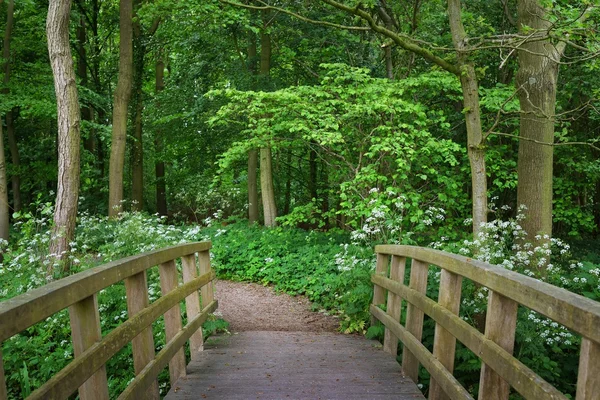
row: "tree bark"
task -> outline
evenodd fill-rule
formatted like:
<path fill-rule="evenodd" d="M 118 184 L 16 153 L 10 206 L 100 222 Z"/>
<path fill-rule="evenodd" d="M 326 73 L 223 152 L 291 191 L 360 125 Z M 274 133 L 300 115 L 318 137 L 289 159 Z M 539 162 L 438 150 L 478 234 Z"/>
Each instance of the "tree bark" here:
<path fill-rule="evenodd" d="M 276 208 L 272 167 L 272 155 L 270 145 L 260 149 L 260 172 L 261 190 L 263 205 L 264 224 L 267 228 L 276 226 L 277 209 Z M 267 10 L 263 10 L 262 15 L 263 27 L 262 27 L 260 40 L 261 44 L 260 67 L 260 73 L 266 83 L 270 74 L 271 48 L 271 40 L 270 35 L 266 31 L 269 19 L 269 14 Z"/>
<path fill-rule="evenodd" d="M 131 96 L 133 69 L 132 19 L 133 11 L 132 0 L 120 0 L 120 52 L 118 81 L 114 96 L 113 119 L 112 138 L 109 171 L 109 217 L 116 217 L 122 211 L 123 191 L 123 175 L 126 141 L 128 110 L 129 101 Z"/>
<path fill-rule="evenodd" d="M 558 62 L 562 52 L 548 40 L 533 40 L 524 43 L 518 53 L 519 68 L 516 81 L 521 110 L 520 123 L 520 137 L 546 143 L 554 143 L 554 123 L 558 70 Z M 519 140 L 518 169 L 517 204 L 527 207 L 524 211 L 526 218 L 520 223 L 527 234 L 527 240 L 534 241 L 536 235 L 548 235 L 547 240 L 552 233 L 552 190 L 553 168 L 553 146 L 544 145 L 527 140 Z M 522 33 L 526 28 L 530 34 L 532 29 L 542 32 L 550 29 L 552 23 L 548 20 L 546 11 L 537 0 L 519 0 L 517 10 L 519 28 Z"/>
<path fill-rule="evenodd" d="M 473 64 L 468 59 L 468 55 L 465 51 L 465 45 L 466 33 L 461 18 L 461 0 L 448 0 L 448 12 L 451 32 L 454 45 L 457 52 L 458 66 L 461 73 L 459 74 L 463 96 L 463 102 L 466 126 L 468 154 L 471 170 L 472 198 L 472 226 L 474 237 L 481 231 L 482 224 L 486 223 L 488 210 L 487 199 L 487 182 L 484 145 L 482 132 L 478 91 L 478 82 Z"/>
<path fill-rule="evenodd" d="M 260 149 L 260 168 L 261 188 L 263 205 L 264 223 L 265 227 L 276 227 L 276 222 L 277 212 L 274 193 L 274 189 L 272 175 L 272 156 L 270 147 L 265 147 Z"/>
<path fill-rule="evenodd" d="M 158 215 L 167 216 L 168 212 L 166 193 L 165 170 L 165 163 L 163 160 L 163 131 L 158 127 L 155 131 L 154 145 L 155 143 L 155 166 L 156 188 L 156 202 Z M 164 90 L 164 70 L 165 66 L 160 54 L 155 65 L 155 90 L 157 94 L 163 90 Z"/>
<path fill-rule="evenodd" d="M 58 140 L 58 172 L 57 195 L 54 216 L 54 224 L 50 248 L 50 255 L 57 261 L 67 262 L 66 256 L 70 250 L 69 244 L 73 239 L 75 231 L 79 190 L 80 136 L 80 110 L 74 69 L 69 40 L 69 21 L 71 4 L 71 0 L 50 0 L 46 26 L 49 54 L 53 73 L 57 104 Z M 53 264 L 49 265 L 48 275 L 52 273 Z M 68 262 L 63 266 L 68 270 Z"/>
<path fill-rule="evenodd" d="M 15 170 L 11 178 L 11 182 L 13 194 L 13 209 L 15 212 L 20 211 L 22 207 L 20 187 L 20 159 L 14 126 L 13 110 L 7 112 L 6 116 L 7 132 L 7 136 L 9 144 L 9 149 L 11 153 L 11 161 Z M 11 72 L 10 63 L 12 32 L 14 21 L 14 0 L 7 1 L 7 18 L 3 46 L 3 57 L 5 61 L 4 66 L 4 93 L 9 93 L 8 84 L 9 86 Z"/>

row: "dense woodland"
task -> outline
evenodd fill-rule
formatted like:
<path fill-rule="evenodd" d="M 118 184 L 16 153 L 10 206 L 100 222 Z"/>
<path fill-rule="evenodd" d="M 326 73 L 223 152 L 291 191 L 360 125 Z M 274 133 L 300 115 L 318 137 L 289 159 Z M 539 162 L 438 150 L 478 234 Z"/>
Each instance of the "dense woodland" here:
<path fill-rule="evenodd" d="M 374 243 L 396 243 L 429 246 L 482 259 L 533 276 L 595 299 L 600 299 L 600 253 L 597 249 L 600 222 L 599 5 L 589 0 L 390 1 L 152 0 L 0 0 L 3 75 L 0 113 L 0 236 L 3 240 L 3 262 L 0 266 L 0 301 L 44 283 L 114 259 L 184 241 L 212 239 L 215 267 L 220 277 L 263 282 L 293 294 L 305 294 L 319 306 L 340 315 L 342 331 L 366 332 Z M 25 396 L 73 357 L 70 344 L 64 344 L 66 313 L 4 343 L 4 360 L 15 367 L 7 377 L 11 396 Z M 515 352 L 542 377 L 571 395 L 576 389 L 563 382 L 577 370 L 577 338 L 552 322 L 523 311 Z M 474 286 L 461 307 L 462 317 L 480 326 L 486 291 Z M 457 376 L 473 392 L 480 361 L 462 348 Z M 108 365 L 114 391 L 124 386 L 131 373 L 125 354 Z M 104 329 L 119 323 L 124 307 L 111 300 L 122 295 L 107 291 Z M 32 371 L 21 361 L 27 352 L 29 358 L 44 357 Z M 376 326 L 368 334 L 381 335 Z"/>

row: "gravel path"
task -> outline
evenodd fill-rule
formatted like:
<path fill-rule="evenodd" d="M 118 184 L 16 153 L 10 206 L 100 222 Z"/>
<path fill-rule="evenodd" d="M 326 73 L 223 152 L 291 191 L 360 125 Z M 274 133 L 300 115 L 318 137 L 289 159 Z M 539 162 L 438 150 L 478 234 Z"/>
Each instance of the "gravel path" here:
<path fill-rule="evenodd" d="M 339 326 L 338 318 L 310 311 L 310 302 L 303 296 L 292 297 L 286 294 L 277 294 L 271 288 L 252 283 L 217 280 L 215 298 L 220 302 L 218 310 L 230 324 L 229 330 L 233 332 L 250 331 L 291 331 L 314 332 L 336 332 Z"/>

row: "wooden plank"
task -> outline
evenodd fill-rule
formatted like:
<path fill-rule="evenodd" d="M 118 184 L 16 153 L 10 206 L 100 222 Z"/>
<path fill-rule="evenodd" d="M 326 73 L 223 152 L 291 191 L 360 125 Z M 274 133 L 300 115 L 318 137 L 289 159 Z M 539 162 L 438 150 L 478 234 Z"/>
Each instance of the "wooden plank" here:
<path fill-rule="evenodd" d="M 198 274 L 197 270 L 195 254 L 182 257 L 182 271 L 184 284 L 196 278 Z M 191 320 L 201 313 L 199 293 L 196 291 L 186 297 L 186 311 L 187 319 Z M 190 347 L 191 359 L 194 360 L 199 357 L 199 352 L 203 350 L 203 334 L 201 328 L 190 337 Z"/>
<path fill-rule="evenodd" d="M 118 399 L 142 399 L 147 386 L 151 382 L 155 380 L 167 364 L 170 364 L 170 360 L 180 352 L 184 344 L 191 336 L 195 332 L 201 327 L 208 317 L 209 313 L 213 313 L 219 304 L 214 300 L 204 308 L 201 313 L 192 320 L 170 340 L 158 354 L 156 358 L 150 363 L 146 367 L 128 386 L 124 392 L 122 392 Z"/>
<path fill-rule="evenodd" d="M 514 347 L 514 342 L 516 329 L 517 313 L 518 304 L 514 301 L 498 293 L 490 291 L 488 301 L 485 330 L 485 337 L 490 340 L 496 343 L 508 353 L 512 354 Z M 510 389 L 510 384 L 489 366 L 483 363 L 480 374 L 479 399 L 502 400 L 508 400 Z"/>
<path fill-rule="evenodd" d="M 137 274 L 125 279 L 125 284 L 127 301 L 127 305 L 129 318 L 133 317 L 149 306 L 147 279 L 146 270 Z M 155 352 L 154 342 L 152 326 L 148 326 L 141 331 L 132 341 L 132 346 L 134 369 L 136 376 L 140 373 L 150 361 L 154 360 Z M 160 394 L 157 380 L 150 384 L 143 398 L 160 400 Z"/>
<path fill-rule="evenodd" d="M 421 293 L 425 293 L 427 286 L 428 264 L 418 260 L 413 259 L 411 265 L 411 269 L 409 287 L 414 290 Z M 407 306 L 406 330 L 413 335 L 416 340 L 420 342 L 422 337 L 424 314 L 422 310 L 410 303 Z M 409 377 L 416 383 L 418 382 L 418 376 L 419 362 L 416 355 L 404 349 L 402 359 L 402 368 L 405 374 Z"/>
<path fill-rule="evenodd" d="M 176 265 L 174 260 L 159 265 L 160 282 L 161 290 L 163 296 L 177 288 L 178 284 L 178 274 Z M 177 304 L 166 312 L 164 316 L 166 339 L 167 342 L 171 341 L 179 334 L 182 329 L 181 313 L 179 304 Z M 178 380 L 180 376 L 185 376 L 186 372 L 186 366 L 184 350 L 180 348 L 169 362 L 169 372 L 171 385 Z"/>
<path fill-rule="evenodd" d="M 388 271 L 389 260 L 389 256 L 384 254 L 377 254 L 377 259 L 375 273 L 376 275 L 385 276 L 387 277 Z M 376 306 L 383 305 L 385 306 L 385 301 L 386 301 L 384 289 L 378 286 L 374 286 L 374 292 L 372 304 Z M 375 325 L 376 321 L 373 317 L 371 320 L 371 325 Z"/>
<path fill-rule="evenodd" d="M 389 245 L 380 245 L 375 248 L 377 252 L 420 259 L 431 264 L 443 266 L 445 269 L 474 281 L 521 304 L 542 314 L 597 343 L 600 343 L 600 303 L 568 291 L 506 269 L 466 257 L 448 253 L 437 250 L 421 248 L 413 246 Z"/>
<path fill-rule="evenodd" d="M 410 352 L 415 358 L 419 362 L 425 367 L 443 390 L 452 400 L 474 399 L 468 392 L 440 362 L 427 349 L 413 334 L 381 310 L 371 305 L 370 312 L 392 330 L 396 336 L 400 338 L 404 346 L 404 352 Z"/>
<path fill-rule="evenodd" d="M 90 269 L 48 284 L 0 303 L 0 343 L 35 324 L 79 301 L 91 296 L 103 289 L 126 278 L 159 264 L 182 256 L 200 251 L 207 251 L 211 246 L 211 242 L 197 242 L 170 247 L 122 259 Z"/>
<path fill-rule="evenodd" d="M 210 252 L 207 250 L 198 252 L 198 258 L 199 270 L 201 275 L 208 273 L 213 270 L 211 268 Z M 201 288 L 201 303 L 203 307 L 207 304 L 211 303 L 214 299 L 214 287 L 212 281 L 205 286 Z"/>
<path fill-rule="evenodd" d="M 441 273 L 438 300 L 438 304 L 447 309 L 454 314 L 458 315 L 461 299 L 462 277 L 446 270 L 442 269 Z M 447 330 L 438 323 L 436 323 L 434 341 L 433 354 L 447 370 L 451 373 L 453 372 L 455 358 L 456 338 Z M 445 400 L 449 398 L 433 378 L 430 383 L 429 396 L 429 400 Z"/>
<path fill-rule="evenodd" d="M 75 359 L 80 356 L 89 348 L 99 342 L 102 338 L 97 300 L 97 296 L 93 295 L 78 302 L 69 307 L 69 311 L 71 330 L 71 334 Z M 79 387 L 79 397 L 83 400 L 90 400 L 109 399 L 108 386 L 105 366 L 103 365 Z"/>
<path fill-rule="evenodd" d="M 394 358 L 381 351 L 379 343 L 354 335 L 343 335 L 332 333 L 288 332 L 241 332 L 235 335 L 214 336 L 208 339 L 200 359 L 189 364 L 187 376 L 179 380 L 167 395 L 165 400 L 212 399 L 316 399 L 355 400 L 360 399 L 376 400 L 388 399 L 410 400 L 425 399 L 412 381 L 401 374 L 400 367 Z"/>
<path fill-rule="evenodd" d="M 406 258 L 403 257 L 393 256 L 391 261 L 390 272 L 390 279 L 404 284 L 404 281 Z M 401 315 L 401 297 L 390 291 L 388 293 L 387 308 L 387 312 L 395 321 L 400 321 Z M 398 347 L 398 338 L 386 327 L 384 335 L 384 343 L 383 347 L 384 351 L 395 356 L 397 355 Z"/>
<path fill-rule="evenodd" d="M 67 398 L 90 376 L 144 329 L 191 293 L 197 290 L 215 277 L 214 272 L 201 276 L 179 287 L 173 291 L 157 300 L 134 317 L 129 319 L 107 334 L 100 342 L 95 344 L 57 373 L 29 396 L 27 400 L 58 399 Z"/>
<path fill-rule="evenodd" d="M 586 338 L 582 338 L 577 386 L 576 400 L 597 400 L 600 395 L 600 344 L 593 342 Z"/>
<path fill-rule="evenodd" d="M 2 356 L 2 344 L 0 341 L 0 400 L 7 400 L 8 397 L 7 392 L 6 382 L 4 372 Z"/>
<path fill-rule="evenodd" d="M 388 290 L 396 293 L 422 310 L 439 324 L 447 330 L 475 354 L 502 376 L 525 398 L 540 400 L 555 400 L 559 399 L 566 400 L 565 396 L 502 348 L 492 341 L 487 339 L 482 333 L 457 316 L 428 297 L 397 282 L 378 276 L 372 276 L 373 281 Z"/>

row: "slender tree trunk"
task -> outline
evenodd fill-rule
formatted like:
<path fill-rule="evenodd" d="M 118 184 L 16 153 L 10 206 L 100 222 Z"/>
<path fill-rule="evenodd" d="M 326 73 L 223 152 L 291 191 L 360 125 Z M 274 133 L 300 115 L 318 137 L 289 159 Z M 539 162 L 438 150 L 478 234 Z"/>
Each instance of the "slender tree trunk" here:
<path fill-rule="evenodd" d="M 277 212 L 275 200 L 272 173 L 272 156 L 270 147 L 260 148 L 260 168 L 261 188 L 263 204 L 264 224 L 267 227 L 276 227 L 276 222 Z"/>
<path fill-rule="evenodd" d="M 258 149 L 251 149 L 248 153 L 247 192 L 248 190 L 248 216 L 249 224 L 251 225 L 258 222 L 259 212 L 257 178 L 258 162 Z M 248 46 L 247 50 L 248 54 L 248 68 L 252 79 L 254 80 L 257 72 L 257 53 L 256 34 L 250 30 L 248 33 Z M 254 82 L 252 82 L 252 86 L 254 89 Z"/>
<path fill-rule="evenodd" d="M 156 202 L 158 215 L 167 216 L 168 211 L 167 206 L 165 172 L 165 164 L 163 158 L 163 131 L 158 127 L 155 131 L 155 138 L 154 142 L 155 146 L 155 166 L 156 188 Z M 165 66 L 160 54 L 156 62 L 155 73 L 155 89 L 157 94 L 163 90 L 164 90 L 164 70 Z"/>
<path fill-rule="evenodd" d="M 133 13 L 132 0 L 120 0 L 120 50 L 118 82 L 114 97 L 112 138 L 109 171 L 109 217 L 116 217 L 122 211 L 123 189 L 123 176 L 126 142 L 128 107 L 132 89 L 133 62 L 132 27 L 132 17 Z"/>
<path fill-rule="evenodd" d="M 13 211 L 20 211 L 22 207 L 20 187 L 20 159 L 14 126 L 13 110 L 6 113 L 7 134 L 11 156 L 11 160 L 15 170 L 11 178 L 13 194 Z M 4 94 L 9 92 L 8 86 L 11 74 L 10 63 L 12 31 L 14 23 L 14 0 L 7 1 L 7 19 L 4 38 L 3 49 L 3 58 L 5 59 L 4 68 L 4 86 L 5 84 Z"/>
<path fill-rule="evenodd" d="M 272 227 L 276 226 L 277 209 L 276 208 L 273 179 L 272 162 L 272 155 L 270 146 L 260 149 L 260 172 L 261 190 L 263 205 L 264 225 L 268 227 Z M 261 46 L 260 69 L 260 73 L 266 83 L 270 74 L 271 46 L 271 40 L 270 36 L 266 31 L 267 26 L 269 19 L 269 14 L 267 10 L 262 10 L 263 27 L 261 31 Z"/>
<path fill-rule="evenodd" d="M 77 214 L 77 205 L 79 192 L 80 134 L 80 112 L 75 75 L 69 40 L 69 21 L 71 4 L 71 0 L 50 0 L 46 27 L 50 60 L 54 77 L 54 82 L 57 101 L 58 141 L 58 177 L 57 192 L 52 239 L 50 245 L 50 253 L 57 261 L 67 261 L 65 256 L 69 251 L 69 243 L 73 240 Z M 53 270 L 49 269 L 49 276 Z"/>
<path fill-rule="evenodd" d="M 520 126 L 520 137 L 546 143 L 554 143 L 554 119 L 556 99 L 558 64 L 561 54 L 560 46 L 556 46 L 548 40 L 533 40 L 523 44 L 518 52 L 519 68 L 516 80 L 521 109 Z M 517 202 L 519 206 L 524 205 L 526 218 L 520 223 L 528 235 L 526 239 L 533 242 L 536 235 L 548 235 L 546 241 L 552 233 L 552 190 L 553 168 L 553 147 L 521 139 L 519 143 L 518 163 L 517 168 L 518 175 Z M 551 28 L 552 23 L 547 17 L 547 13 L 538 0 L 519 0 L 517 10 L 519 27 L 522 32 L 526 27 L 543 32 Z"/>
<path fill-rule="evenodd" d="M 136 23 L 134 42 L 134 64 L 135 68 L 134 73 L 134 99 L 135 109 L 132 151 L 132 210 L 139 211 L 143 209 L 143 129 L 142 123 L 143 119 L 143 77 L 144 65 L 145 47 L 142 42 L 142 37 L 139 25 L 140 24 Z"/>
<path fill-rule="evenodd" d="M 0 118 L 0 239 L 8 242 L 9 236 L 9 216 L 10 214 L 8 200 L 6 166 L 4 146 L 4 142 L 2 121 Z M 1 258 L 2 250 L 0 250 L 0 262 Z"/>
<path fill-rule="evenodd" d="M 460 78 L 463 96 L 463 102 L 467 134 L 468 155 L 471 169 L 473 234 L 476 236 L 481 230 L 481 225 L 487 222 L 487 182 L 485 158 L 485 154 L 480 115 L 480 108 L 478 92 L 478 82 L 473 64 L 468 59 L 468 55 L 465 51 L 465 41 L 466 35 L 461 18 L 461 7 L 460 0 L 448 0 L 448 12 L 453 42 L 458 56 L 458 63 L 460 71 Z"/>

